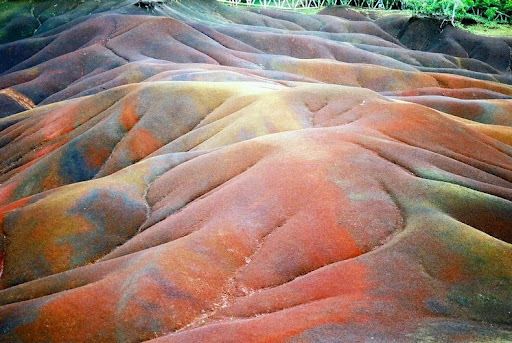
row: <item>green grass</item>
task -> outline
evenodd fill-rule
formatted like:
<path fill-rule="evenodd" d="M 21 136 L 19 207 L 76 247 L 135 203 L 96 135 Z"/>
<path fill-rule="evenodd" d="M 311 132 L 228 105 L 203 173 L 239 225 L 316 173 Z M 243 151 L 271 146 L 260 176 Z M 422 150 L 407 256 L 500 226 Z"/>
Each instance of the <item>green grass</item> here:
<path fill-rule="evenodd" d="M 492 23 L 484 24 L 482 23 L 478 24 L 464 25 L 456 22 L 456 27 L 470 32 L 476 34 L 485 36 L 500 37 L 508 37 L 512 38 L 512 24 L 504 24 Z M 368 15 L 369 12 L 373 12 L 378 18 L 388 15 L 396 15 L 411 16 L 414 14 L 412 11 L 404 10 L 371 10 L 351 7 L 351 9 L 359 12 L 363 14 Z"/>
<path fill-rule="evenodd" d="M 461 29 L 462 28 L 475 34 L 487 36 L 495 36 L 508 37 L 512 38 L 512 24 L 496 24 L 491 26 L 483 24 L 476 24 L 474 25 L 461 25 Z"/>
<path fill-rule="evenodd" d="M 512 24 L 500 24 L 492 23 L 491 25 L 487 24 L 476 24 L 468 25 L 456 24 L 457 27 L 478 35 L 500 37 L 512 37 Z M 370 13 L 379 18 L 389 15 L 396 15 L 411 16 L 415 13 L 409 10 L 395 10 L 373 9 L 353 7 L 349 7 L 350 9 L 366 15 Z M 289 9 L 293 11 L 311 15 L 317 14 L 322 8 L 302 8 L 298 9 Z M 258 7 L 257 5 L 252 7 Z"/>
<path fill-rule="evenodd" d="M 502 24 L 494 23 L 482 24 L 484 23 L 477 24 L 465 25 L 456 23 L 457 27 L 478 35 L 497 37 L 508 37 L 512 38 L 512 24 Z M 381 10 L 379 9 L 373 10 L 361 8 L 349 7 L 353 10 L 363 14 L 367 15 L 371 12 L 379 18 L 388 15 L 395 15 L 412 16 L 414 12 L 406 10 Z"/>

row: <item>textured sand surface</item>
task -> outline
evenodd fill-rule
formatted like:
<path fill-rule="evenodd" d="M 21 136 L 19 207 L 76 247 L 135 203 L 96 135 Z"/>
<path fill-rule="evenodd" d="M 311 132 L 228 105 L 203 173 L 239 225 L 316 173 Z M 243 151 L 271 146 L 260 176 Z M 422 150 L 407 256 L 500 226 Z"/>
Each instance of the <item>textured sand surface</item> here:
<path fill-rule="evenodd" d="M 510 70 L 510 39 L 486 38 L 463 33 L 451 27 L 434 35 L 433 22 L 392 17 L 373 20 L 345 10 L 329 10 L 310 16 L 274 10 L 239 10 L 208 1 L 179 0 L 153 3 L 130 1 L 15 1 L 1 5 L 0 46 L 0 342 L 249 342 L 465 342 L 512 341 L 512 77 Z"/>

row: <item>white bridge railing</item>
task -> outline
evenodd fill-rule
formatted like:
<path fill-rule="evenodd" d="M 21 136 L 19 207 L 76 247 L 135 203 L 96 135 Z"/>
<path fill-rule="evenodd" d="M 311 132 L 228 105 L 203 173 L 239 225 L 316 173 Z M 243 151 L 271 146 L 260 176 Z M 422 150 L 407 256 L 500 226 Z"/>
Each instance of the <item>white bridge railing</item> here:
<path fill-rule="evenodd" d="M 324 7 L 328 5 L 334 1 L 327 0 L 217 0 L 220 2 L 236 6 L 237 5 L 243 5 L 248 6 L 255 5 L 265 7 L 272 7 L 288 9 L 305 8 L 317 8 Z"/>

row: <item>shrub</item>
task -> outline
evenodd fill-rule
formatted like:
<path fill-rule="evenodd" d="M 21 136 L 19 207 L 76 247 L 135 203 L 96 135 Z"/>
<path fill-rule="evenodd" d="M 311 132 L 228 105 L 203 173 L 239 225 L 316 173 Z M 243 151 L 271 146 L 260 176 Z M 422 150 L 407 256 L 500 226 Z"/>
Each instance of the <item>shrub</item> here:
<path fill-rule="evenodd" d="M 444 17 L 453 21 L 458 20 L 470 19 L 479 22 L 511 22 L 512 12 L 512 0 L 323 0 L 313 1 L 314 5 L 322 4 L 325 5 L 344 5 L 365 8 L 395 9 L 410 10 L 414 13 Z M 311 1 L 307 0 L 289 0 L 285 1 L 273 0 L 247 0 L 242 2 L 247 4 L 256 5 L 273 5 L 286 4 L 294 8 L 307 7 Z"/>

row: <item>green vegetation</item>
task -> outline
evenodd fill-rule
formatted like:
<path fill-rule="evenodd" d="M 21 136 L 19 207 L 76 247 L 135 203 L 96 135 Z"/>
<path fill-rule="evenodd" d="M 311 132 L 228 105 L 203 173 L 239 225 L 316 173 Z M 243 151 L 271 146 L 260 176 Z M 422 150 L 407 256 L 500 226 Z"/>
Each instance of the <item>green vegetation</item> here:
<path fill-rule="evenodd" d="M 479 24 L 473 25 L 459 25 L 463 28 L 475 34 L 487 36 L 492 36 L 499 37 L 497 36 L 508 37 L 512 37 L 512 25 L 508 24 L 497 24 L 493 25 Z"/>
<path fill-rule="evenodd" d="M 332 5 L 342 5 L 362 8 L 392 10 L 408 10 L 415 14 L 420 14 L 432 16 L 436 16 L 451 20 L 453 22 L 469 22 L 485 24 L 492 23 L 512 23 L 512 0 L 251 0 L 243 1 L 239 3 L 244 3 L 255 6 L 271 6 L 296 9 Z"/>
<path fill-rule="evenodd" d="M 470 20 L 477 23 L 496 22 L 506 23 L 510 21 L 512 13 L 512 0 L 428 0 L 405 0 L 405 8 L 417 13 L 429 15 L 437 15 L 450 18 L 453 21 L 466 21 Z"/>
<path fill-rule="evenodd" d="M 512 0 L 336 0 L 312 0 L 254 0 L 250 1 L 238 0 L 236 5 L 261 7 L 263 6 L 290 9 L 307 14 L 315 14 L 322 8 L 328 5 L 337 5 L 347 6 L 366 15 L 371 12 L 373 16 L 398 15 L 420 15 L 435 16 L 450 20 L 456 26 L 476 34 L 488 36 L 503 36 L 512 37 Z M 234 1 L 224 0 L 224 2 L 236 2 Z"/>

